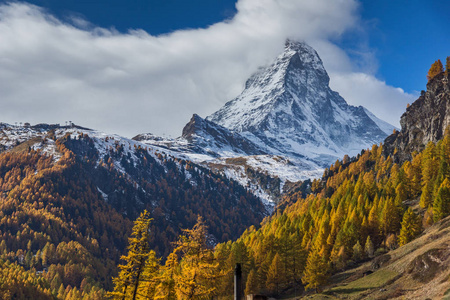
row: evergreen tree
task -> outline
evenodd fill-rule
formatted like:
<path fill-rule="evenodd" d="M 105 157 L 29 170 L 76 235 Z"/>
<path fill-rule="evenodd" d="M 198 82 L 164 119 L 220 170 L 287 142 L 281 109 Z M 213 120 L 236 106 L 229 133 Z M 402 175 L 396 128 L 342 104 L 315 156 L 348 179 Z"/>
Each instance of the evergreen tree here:
<path fill-rule="evenodd" d="M 401 225 L 402 225 L 399 237 L 398 236 L 399 245 L 401 246 L 406 244 L 412 240 L 421 233 L 421 221 L 419 217 L 415 214 L 411 208 L 408 208 L 403 217 L 403 219 Z"/>
<path fill-rule="evenodd" d="M 445 72 L 446 76 L 449 76 L 450 72 L 450 57 L 449 55 L 446 59 L 446 63 Z"/>

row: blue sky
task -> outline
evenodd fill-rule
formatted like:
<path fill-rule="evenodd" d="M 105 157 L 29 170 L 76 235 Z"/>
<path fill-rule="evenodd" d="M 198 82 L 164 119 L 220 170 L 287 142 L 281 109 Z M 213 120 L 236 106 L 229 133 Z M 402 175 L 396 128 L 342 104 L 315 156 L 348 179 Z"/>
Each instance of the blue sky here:
<path fill-rule="evenodd" d="M 450 2 L 439 0 L 378 0 L 374 1 L 362 0 L 361 18 L 367 23 L 367 36 L 369 45 L 375 53 L 378 63 L 377 75 L 392 85 L 400 87 L 410 92 L 417 90 L 425 89 L 426 79 L 426 74 L 431 64 L 438 59 L 444 60 L 450 53 Z"/>
<path fill-rule="evenodd" d="M 342 95 L 350 104 L 366 106 L 379 117 L 397 126 L 407 104 L 417 98 L 418 91 L 425 89 L 427 69 L 435 60 L 450 55 L 450 22 L 446 15 L 450 10 L 448 1 L 386 0 L 193 0 L 189 1 L 171 0 L 99 0 L 95 1 L 53 0 L 31 0 L 27 2 L 0 2 L 0 90 L 2 94 L 2 117 L 0 121 L 13 123 L 17 121 L 61 123 L 68 119 L 85 126 L 128 136 L 144 132 L 177 136 L 192 114 L 197 113 L 205 117 L 239 94 L 246 80 L 259 66 L 269 63 L 281 51 L 286 38 L 305 40 L 318 51 L 331 78 L 331 87 Z"/>
<path fill-rule="evenodd" d="M 126 32 L 130 29 L 143 29 L 153 35 L 165 34 L 180 29 L 206 27 L 215 23 L 231 17 L 236 13 L 235 0 L 192 0 L 188 1 L 176 0 L 132 0 L 128 1 L 120 0 L 98 0 L 94 1 L 60 0 L 34 0 L 28 2 L 48 9 L 53 13 L 61 18 L 76 14 L 101 27 L 113 27 L 122 32 Z"/>

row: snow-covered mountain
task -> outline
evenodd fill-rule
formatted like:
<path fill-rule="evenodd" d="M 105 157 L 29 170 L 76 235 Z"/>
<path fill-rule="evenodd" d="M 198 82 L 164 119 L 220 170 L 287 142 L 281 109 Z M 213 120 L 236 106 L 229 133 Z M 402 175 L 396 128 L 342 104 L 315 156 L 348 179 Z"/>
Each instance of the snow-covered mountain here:
<path fill-rule="evenodd" d="M 184 128 L 182 132 L 182 136 L 176 139 L 161 138 L 151 134 L 140 134 L 132 139 L 142 141 L 146 141 L 150 144 L 157 145 L 164 148 L 174 150 L 185 153 L 194 154 L 201 154 L 213 157 L 230 157 L 246 155 L 255 155 L 266 154 L 260 147 L 239 134 L 212 122 L 206 120 L 195 114 Z"/>
<path fill-rule="evenodd" d="M 264 145 L 258 145 L 239 134 L 194 114 L 189 123 L 184 127 L 182 136 L 175 139 L 159 137 L 149 133 L 136 135 L 133 139 L 150 146 L 157 147 L 161 150 L 183 159 L 188 160 L 206 167 L 215 172 L 223 175 L 238 182 L 252 193 L 261 199 L 267 207 L 271 207 L 281 193 L 286 182 L 295 182 L 318 177 L 322 175 L 323 169 L 319 166 L 309 161 L 304 161 L 297 158 L 290 158 L 265 152 L 262 148 Z"/>
<path fill-rule="evenodd" d="M 284 52 L 269 66 L 260 69 L 247 81 L 244 91 L 235 99 L 227 103 L 219 110 L 206 119 L 242 135 L 270 153 L 305 159 L 325 167 L 339 158 L 346 154 L 355 155 L 363 149 L 380 142 L 392 131 L 395 127 L 377 118 L 365 108 L 348 105 L 344 99 L 336 92 L 332 91 L 329 86 L 329 77 L 316 51 L 305 43 L 287 41 Z"/>
<path fill-rule="evenodd" d="M 133 138 L 146 144 L 161 147 L 179 154 L 186 159 L 196 162 L 239 182 L 263 200 L 270 202 L 276 199 L 282 191 L 285 183 L 300 181 L 321 176 L 324 168 L 347 154 L 351 156 L 358 154 L 362 150 L 382 141 L 393 131 L 394 127 L 378 118 L 362 106 L 357 107 L 349 105 L 338 93 L 331 90 L 329 86 L 329 78 L 320 58 L 314 49 L 304 43 L 287 41 L 284 52 L 279 55 L 271 65 L 261 68 L 248 80 L 242 93 L 235 99 L 227 103 L 219 110 L 205 119 L 195 114 L 184 128 L 182 136 L 175 139 L 160 138 L 150 134 L 142 134 Z"/>

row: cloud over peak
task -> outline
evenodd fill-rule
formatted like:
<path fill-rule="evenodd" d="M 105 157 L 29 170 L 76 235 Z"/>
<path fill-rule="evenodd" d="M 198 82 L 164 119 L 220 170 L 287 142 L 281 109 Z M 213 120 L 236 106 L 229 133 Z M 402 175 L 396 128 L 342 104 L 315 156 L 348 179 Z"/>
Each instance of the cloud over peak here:
<path fill-rule="evenodd" d="M 352 0 L 329 1 L 325 0 L 241 0 L 236 3 L 237 14 L 231 19 L 213 25 L 205 29 L 180 30 L 166 35 L 152 36 L 142 30 L 134 30 L 127 33 L 120 33 L 112 29 L 99 28 L 79 19 L 69 23 L 61 21 L 40 8 L 24 3 L 9 3 L 0 6 L 0 89 L 2 96 L 2 115 L 0 121 L 13 123 L 17 121 L 61 123 L 69 119 L 80 125 L 129 136 L 142 132 L 178 135 L 193 112 L 204 116 L 213 112 L 240 92 L 246 79 L 260 66 L 269 63 L 282 49 L 286 38 L 306 40 L 316 47 L 330 73 L 334 88 L 343 94 L 350 103 L 359 102 L 390 122 L 396 122 L 383 116 L 381 99 L 379 113 L 364 101 L 364 86 L 369 86 L 381 97 L 399 97 L 399 103 L 410 96 L 388 86 L 372 76 L 365 80 L 352 70 L 352 63 L 345 52 L 329 41 L 358 25 L 357 2 Z M 354 80 L 359 80 L 362 89 L 352 91 L 350 83 Z"/>

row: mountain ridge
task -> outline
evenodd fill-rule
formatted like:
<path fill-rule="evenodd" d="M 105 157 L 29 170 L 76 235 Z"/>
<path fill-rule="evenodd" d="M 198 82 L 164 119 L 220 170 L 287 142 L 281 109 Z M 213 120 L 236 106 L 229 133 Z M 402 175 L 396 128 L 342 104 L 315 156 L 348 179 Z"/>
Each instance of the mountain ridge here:
<path fill-rule="evenodd" d="M 270 65 L 260 68 L 247 81 L 241 94 L 214 113 L 204 119 L 195 114 L 184 128 L 181 137 L 174 139 L 162 138 L 149 134 L 142 134 L 133 138 L 150 145 L 160 146 L 241 182 L 245 186 L 255 187 L 262 192 L 257 193 L 265 202 L 276 202 L 286 182 L 295 182 L 320 177 L 325 167 L 348 154 L 353 156 L 381 141 L 391 133 L 395 127 L 379 119 L 365 108 L 348 105 L 345 100 L 329 87 L 329 77 L 317 52 L 305 43 L 288 40 L 285 45 L 285 49 Z M 257 173 L 281 179 L 278 190 L 267 190 L 258 183 L 261 179 L 250 178 Z"/>
<path fill-rule="evenodd" d="M 282 154 L 308 159 L 322 166 L 326 166 L 347 154 L 354 156 L 363 149 L 383 140 L 388 134 L 379 127 L 365 108 L 348 105 L 345 100 L 329 87 L 329 77 L 317 52 L 305 43 L 288 40 L 283 53 L 279 55 L 271 65 L 260 69 L 247 81 L 244 91 L 236 98 L 228 102 L 219 110 L 206 118 L 211 121 L 237 132 L 257 144 L 264 144 L 272 154 Z M 391 125 L 390 133 L 395 127 Z"/>

